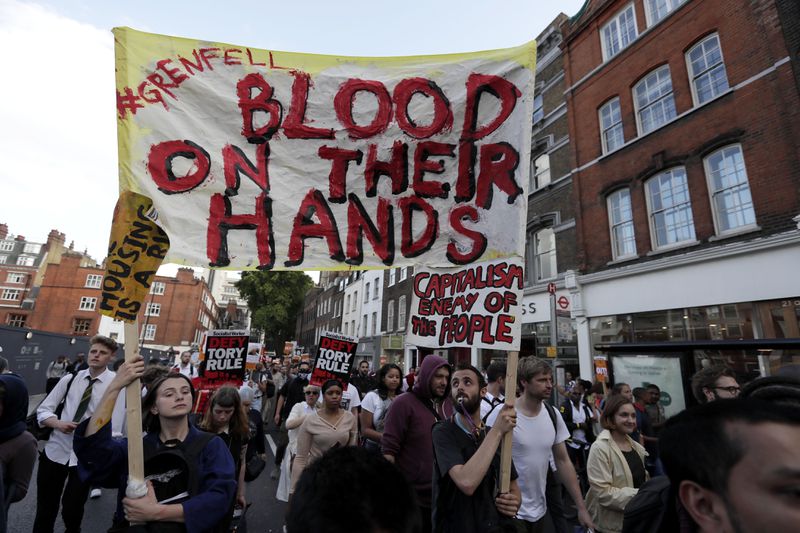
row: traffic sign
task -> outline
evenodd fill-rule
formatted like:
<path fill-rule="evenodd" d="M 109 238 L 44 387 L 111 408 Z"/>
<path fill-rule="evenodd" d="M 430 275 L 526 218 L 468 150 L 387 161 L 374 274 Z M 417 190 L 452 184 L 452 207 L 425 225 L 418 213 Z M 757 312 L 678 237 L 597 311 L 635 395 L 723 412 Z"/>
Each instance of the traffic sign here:
<path fill-rule="evenodd" d="M 554 282 L 550 282 L 547 286 L 547 290 L 549 294 L 554 295 L 556 292 L 556 285 Z"/>
<path fill-rule="evenodd" d="M 567 297 L 566 296 L 562 296 L 558 298 L 557 302 L 560 308 L 566 310 L 569 306 L 569 301 Z"/>
<path fill-rule="evenodd" d="M 550 358 L 556 358 L 557 356 L 557 347 L 555 346 L 547 346 L 547 357 Z"/>

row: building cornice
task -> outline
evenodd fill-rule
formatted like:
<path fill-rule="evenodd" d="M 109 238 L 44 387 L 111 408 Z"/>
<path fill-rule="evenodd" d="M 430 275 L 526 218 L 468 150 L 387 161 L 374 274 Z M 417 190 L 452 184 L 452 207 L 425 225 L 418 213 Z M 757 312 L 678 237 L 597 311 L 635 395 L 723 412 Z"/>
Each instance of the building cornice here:
<path fill-rule="evenodd" d="M 688 253 L 631 265 L 578 276 L 578 282 L 583 285 L 669 269 L 705 262 L 729 258 L 745 254 L 764 251 L 777 248 L 795 245 L 800 245 L 800 229 L 747 241 L 740 241 L 692 251 Z"/>

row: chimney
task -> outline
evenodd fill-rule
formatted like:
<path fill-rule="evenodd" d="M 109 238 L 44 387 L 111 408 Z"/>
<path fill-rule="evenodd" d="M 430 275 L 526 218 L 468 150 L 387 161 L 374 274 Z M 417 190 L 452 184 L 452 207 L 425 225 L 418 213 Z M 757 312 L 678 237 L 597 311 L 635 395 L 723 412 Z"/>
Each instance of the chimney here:
<path fill-rule="evenodd" d="M 17 235 L 15 240 L 18 241 L 25 241 L 25 237 L 21 235 Z"/>
<path fill-rule="evenodd" d="M 63 246 L 65 242 L 65 234 L 60 232 L 53 228 L 48 234 L 47 243 L 48 247 L 58 244 Z"/>
<path fill-rule="evenodd" d="M 190 282 L 194 280 L 194 271 L 192 268 L 184 267 L 180 267 L 177 272 L 176 279 L 181 282 Z"/>
<path fill-rule="evenodd" d="M 8 235 L 8 228 L 7 224 L 3 223 L 0 223 L 0 239 L 5 239 Z"/>

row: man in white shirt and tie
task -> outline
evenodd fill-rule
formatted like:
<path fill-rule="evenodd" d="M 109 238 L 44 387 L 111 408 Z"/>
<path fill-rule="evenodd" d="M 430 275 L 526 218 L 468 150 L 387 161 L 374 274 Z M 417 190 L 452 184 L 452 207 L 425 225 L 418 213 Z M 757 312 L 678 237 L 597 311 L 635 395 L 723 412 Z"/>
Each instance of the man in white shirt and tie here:
<path fill-rule="evenodd" d="M 90 340 L 90 349 L 88 357 L 88 369 L 64 376 L 47 396 L 37 409 L 37 419 L 40 426 L 54 429 L 40 457 L 37 478 L 37 507 L 33 533 L 52 533 L 61 501 L 63 519 L 66 533 L 79 533 L 85 504 L 91 486 L 80 481 L 77 471 L 77 459 L 72 450 L 73 431 L 81 421 L 92 416 L 106 389 L 116 374 L 107 368 L 119 347 L 115 340 L 98 335 Z M 112 419 L 112 433 L 121 435 L 125 411 L 124 396 L 121 392 L 117 400 Z M 57 410 L 63 399 L 64 404 L 59 417 Z"/>

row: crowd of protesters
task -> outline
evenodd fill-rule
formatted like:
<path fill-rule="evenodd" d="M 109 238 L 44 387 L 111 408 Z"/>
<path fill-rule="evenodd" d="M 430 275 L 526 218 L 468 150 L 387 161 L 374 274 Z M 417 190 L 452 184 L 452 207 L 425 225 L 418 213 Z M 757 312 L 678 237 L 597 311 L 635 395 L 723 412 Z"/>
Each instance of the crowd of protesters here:
<path fill-rule="evenodd" d="M 197 365 L 188 351 L 169 364 L 145 364 L 141 357 L 109 367 L 119 352 L 115 340 L 96 335 L 80 359 L 57 358 L 47 368 L 47 396 L 36 409 L 37 437 L 29 433 L 28 394 L 24 381 L 12 373 L 0 374 L 0 533 L 6 531 L 8 507 L 26 496 L 43 430 L 51 432 L 39 455 L 34 532 L 52 532 L 60 510 L 67 533 L 80 531 L 86 501 L 93 489 L 117 489 L 118 504 L 108 531 L 134 531 L 144 523 L 145 531 L 226 532 L 246 529 L 242 517 L 249 504 L 272 498 L 289 502 L 284 531 L 379 532 L 569 532 L 576 526 L 597 532 L 722 532 L 794 531 L 800 523 L 797 486 L 800 469 L 800 382 L 788 377 L 760 378 L 742 388 L 730 367 L 708 365 L 692 377 L 690 387 L 697 404 L 672 417 L 665 416 L 660 386 L 651 382 L 640 388 L 617 382 L 609 388 L 568 375 L 557 387 L 551 363 L 531 356 L 519 359 L 515 397 L 506 397 L 506 366 L 497 360 L 482 370 L 468 365 L 453 367 L 443 358 L 431 354 L 407 374 L 395 363 L 374 370 L 362 360 L 348 382 L 331 378 L 320 386 L 310 385 L 311 363 L 257 365 L 239 386 L 222 386 L 212 393 L 201 413 L 195 413 Z M 126 494 L 128 463 L 123 390 L 136 379 L 141 379 L 146 484 L 138 495 Z M 278 443 L 271 477 L 278 480 L 277 494 L 247 493 L 247 486 L 266 466 L 265 426 L 275 422 Z M 509 488 L 501 492 L 501 442 L 506 434 L 513 433 Z M 556 390 L 564 400 L 555 406 L 550 403 Z"/>

